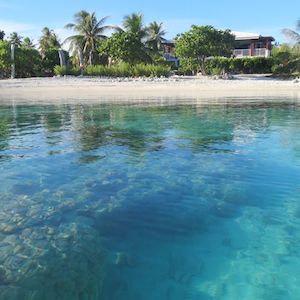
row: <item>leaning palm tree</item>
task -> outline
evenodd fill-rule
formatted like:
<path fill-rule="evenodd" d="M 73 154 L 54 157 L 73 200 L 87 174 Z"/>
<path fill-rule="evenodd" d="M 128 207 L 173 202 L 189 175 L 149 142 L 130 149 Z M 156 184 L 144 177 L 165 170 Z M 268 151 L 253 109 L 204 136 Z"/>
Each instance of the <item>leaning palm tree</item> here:
<path fill-rule="evenodd" d="M 162 42 L 167 40 L 164 37 L 166 33 L 164 29 L 163 31 L 163 25 L 162 23 L 158 23 L 155 21 L 151 23 L 150 23 L 147 29 L 148 36 L 147 38 L 147 42 L 146 42 L 149 47 L 156 52 L 158 52 L 161 48 Z"/>
<path fill-rule="evenodd" d="M 124 17 L 123 22 L 123 26 L 125 30 L 126 31 L 137 35 L 137 36 L 140 40 L 144 39 L 147 35 L 147 29 L 144 25 L 144 18 L 142 14 L 134 13 L 130 14 L 132 15 L 128 15 Z"/>
<path fill-rule="evenodd" d="M 288 38 L 294 42 L 295 42 L 296 45 L 300 45 L 300 34 L 293 30 L 285 28 L 285 29 L 282 30 L 283 34 Z M 296 30 L 300 30 L 300 20 L 298 20 L 296 28 Z"/>
<path fill-rule="evenodd" d="M 44 27 L 42 31 L 42 35 L 40 39 L 39 40 L 39 49 L 42 55 L 43 56 L 47 50 L 52 49 L 58 49 L 62 46 L 61 45 L 57 36 L 54 31 L 49 29 L 48 27 Z"/>
<path fill-rule="evenodd" d="M 110 29 L 115 29 L 118 27 L 109 25 L 104 25 L 108 17 L 105 17 L 98 20 L 95 13 L 90 13 L 86 11 L 82 10 L 74 15 L 74 23 L 70 23 L 65 26 L 65 28 L 74 30 L 73 31 L 78 34 L 68 37 L 63 43 L 70 42 L 71 48 L 75 48 L 83 53 L 86 58 L 87 56 L 88 64 L 92 65 L 93 61 L 93 57 L 97 46 L 100 41 L 105 39 L 108 37 L 103 33 Z"/>

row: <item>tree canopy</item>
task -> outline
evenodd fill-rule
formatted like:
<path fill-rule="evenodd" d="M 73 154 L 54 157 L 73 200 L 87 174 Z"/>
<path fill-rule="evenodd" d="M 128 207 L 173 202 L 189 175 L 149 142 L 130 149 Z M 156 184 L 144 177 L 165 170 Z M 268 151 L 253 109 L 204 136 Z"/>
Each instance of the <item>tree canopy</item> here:
<path fill-rule="evenodd" d="M 144 25 L 144 16 L 141 14 L 135 13 L 130 14 L 132 15 L 128 15 L 124 17 L 123 22 L 123 26 L 126 32 L 132 33 L 133 34 L 140 40 L 144 39 L 147 35 L 147 29 Z"/>
<path fill-rule="evenodd" d="M 42 31 L 42 35 L 40 39 L 39 40 L 39 49 L 43 57 L 45 55 L 46 51 L 48 51 L 50 49 L 58 49 L 62 46 L 61 45 L 57 36 L 55 32 L 47 27 L 44 27 Z"/>
<path fill-rule="evenodd" d="M 130 32 L 117 32 L 119 33 L 114 33 L 111 37 L 102 43 L 99 48 L 99 53 L 103 55 L 107 55 L 111 58 L 116 61 L 120 61 L 127 62 L 132 64 L 142 62 L 151 62 L 151 59 L 146 50 L 144 45 L 140 39 L 140 37 L 138 34 Z"/>
<path fill-rule="evenodd" d="M 224 31 L 215 29 L 213 26 L 197 26 L 193 25 L 191 29 L 187 32 L 182 34 L 177 38 L 176 47 L 176 54 L 182 59 L 186 59 L 195 61 L 199 67 L 199 70 L 205 75 L 205 61 L 208 57 L 219 56 L 231 56 L 235 41 L 235 37 L 231 33 L 229 29 Z"/>
<path fill-rule="evenodd" d="M 17 32 L 13 32 L 12 34 L 11 32 L 9 39 L 10 43 L 15 45 L 17 47 L 21 47 L 22 43 L 22 39 L 23 39 L 20 35 L 19 36 Z"/>
<path fill-rule="evenodd" d="M 148 47 L 155 51 L 159 51 L 161 49 L 162 41 L 163 43 L 166 39 L 164 37 L 166 33 L 166 32 L 163 28 L 163 24 L 155 21 L 153 22 L 151 22 L 147 28 L 147 41 L 146 43 Z"/>

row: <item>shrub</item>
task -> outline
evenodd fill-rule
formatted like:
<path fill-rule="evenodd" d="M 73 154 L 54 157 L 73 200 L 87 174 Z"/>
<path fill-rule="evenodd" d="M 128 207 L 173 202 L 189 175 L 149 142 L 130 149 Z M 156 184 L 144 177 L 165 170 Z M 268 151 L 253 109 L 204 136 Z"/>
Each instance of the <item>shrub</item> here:
<path fill-rule="evenodd" d="M 273 73 L 276 75 L 291 75 L 296 74 L 294 75 L 300 74 L 300 58 L 297 58 L 284 63 L 275 64 L 272 69 Z"/>
<path fill-rule="evenodd" d="M 97 76 L 120 77 L 139 77 L 143 76 L 148 77 L 162 77 L 160 76 L 166 77 L 170 75 L 171 67 L 164 65 L 142 64 L 131 65 L 126 63 L 122 63 L 117 65 L 107 66 L 101 65 L 87 66 L 84 71 L 84 75 L 91 76 Z M 61 75 L 59 76 L 70 75 L 80 75 L 80 67 L 74 68 L 62 67 L 58 65 L 54 67 L 54 71 L 55 75 Z"/>
<path fill-rule="evenodd" d="M 51 48 L 46 50 L 43 56 L 42 63 L 42 70 L 45 75 L 53 75 L 55 66 L 60 64 L 59 56 L 58 51 L 56 48 Z M 69 59 L 69 57 L 68 52 L 64 51 L 66 58 L 67 62 Z"/>
<path fill-rule="evenodd" d="M 274 62 L 273 58 L 269 57 L 268 58 L 262 57 L 256 57 L 234 58 L 216 57 L 207 61 L 206 62 L 207 74 L 216 75 L 224 72 L 251 74 L 256 73 L 260 74 L 265 73 L 271 73 Z"/>
<path fill-rule="evenodd" d="M 197 60 L 189 58 L 188 59 L 184 59 L 180 60 L 180 62 L 179 73 L 187 75 L 195 75 L 199 69 Z"/>
<path fill-rule="evenodd" d="M 274 60 L 274 64 L 272 68 L 273 73 L 276 75 L 291 75 L 296 74 L 294 75 L 300 74 L 300 51 L 299 46 L 297 46 L 291 47 L 285 44 L 282 45 L 278 47 L 274 47 L 272 51 L 272 55 Z"/>
<path fill-rule="evenodd" d="M 38 50 L 29 48 L 25 48 L 21 47 L 20 48 L 16 48 L 15 53 L 15 59 L 16 77 L 20 78 L 24 78 L 40 76 L 42 74 L 41 67 L 41 63 L 42 59 L 40 54 Z"/>
<path fill-rule="evenodd" d="M 54 74 L 57 76 L 71 75 L 76 76 L 80 75 L 80 69 L 79 67 L 75 67 L 71 68 L 64 66 L 56 65 L 54 68 Z"/>

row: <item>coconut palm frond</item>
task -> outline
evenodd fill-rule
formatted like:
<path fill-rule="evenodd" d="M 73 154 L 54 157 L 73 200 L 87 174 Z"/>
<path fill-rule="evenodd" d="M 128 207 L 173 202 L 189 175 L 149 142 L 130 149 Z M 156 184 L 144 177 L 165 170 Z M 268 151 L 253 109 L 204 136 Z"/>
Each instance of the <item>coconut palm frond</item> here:
<path fill-rule="evenodd" d="M 297 22 L 297 26 L 296 24 L 297 30 L 300 30 L 300 18 Z"/>
<path fill-rule="evenodd" d="M 287 38 L 297 43 L 300 43 L 300 34 L 297 33 L 297 32 L 290 29 L 283 29 L 282 32 Z"/>

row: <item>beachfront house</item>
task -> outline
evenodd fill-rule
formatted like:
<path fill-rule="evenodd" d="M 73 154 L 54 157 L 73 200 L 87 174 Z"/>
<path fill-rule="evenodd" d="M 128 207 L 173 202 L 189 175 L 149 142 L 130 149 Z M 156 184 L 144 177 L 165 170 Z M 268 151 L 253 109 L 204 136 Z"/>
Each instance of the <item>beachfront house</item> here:
<path fill-rule="evenodd" d="M 233 51 L 233 57 L 239 58 L 244 57 L 270 57 L 272 48 L 272 43 L 275 39 L 270 36 L 263 36 L 259 34 L 253 33 L 249 33 L 232 31 L 232 34 L 235 35 L 235 48 Z M 167 40 L 162 43 L 163 55 L 166 61 L 173 62 L 177 66 L 179 66 L 179 60 L 176 56 L 175 51 L 175 40 Z"/>
<path fill-rule="evenodd" d="M 236 43 L 235 48 L 233 52 L 233 56 L 238 58 L 243 57 L 270 57 L 272 48 L 272 43 L 275 39 L 270 36 L 263 36 L 259 34 L 253 33 L 237 32 L 233 31 L 232 34 L 234 34 Z"/>

